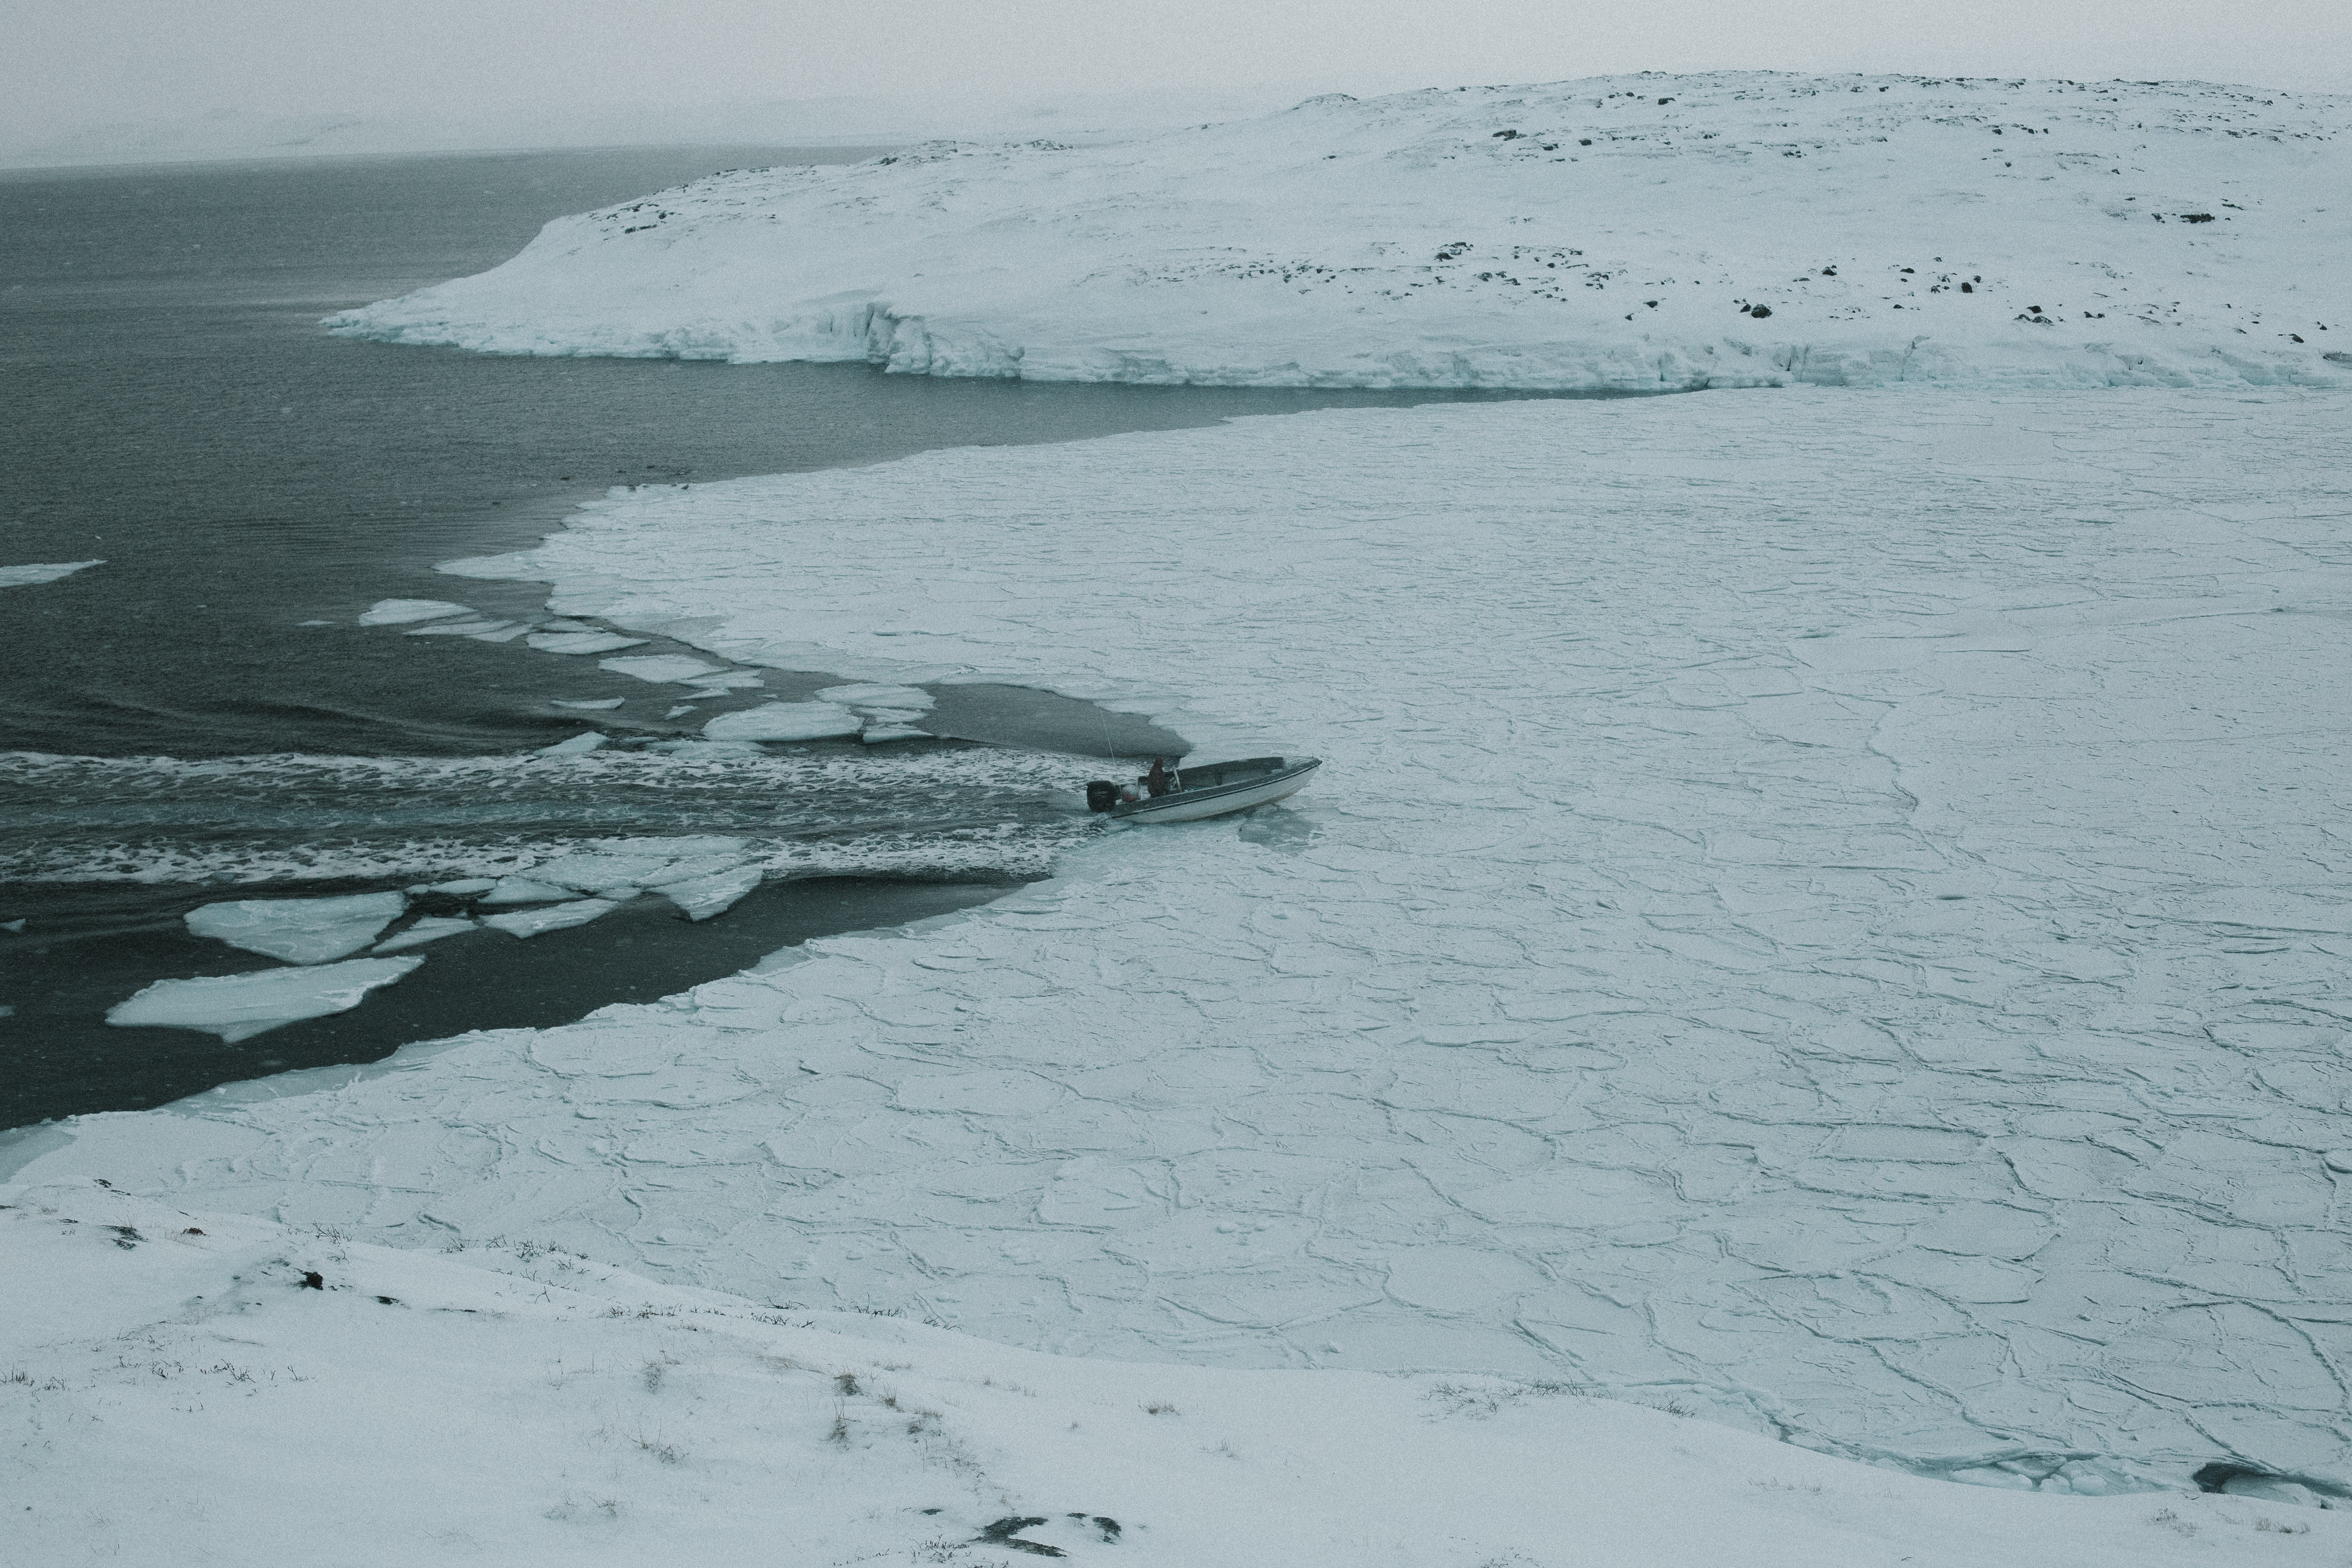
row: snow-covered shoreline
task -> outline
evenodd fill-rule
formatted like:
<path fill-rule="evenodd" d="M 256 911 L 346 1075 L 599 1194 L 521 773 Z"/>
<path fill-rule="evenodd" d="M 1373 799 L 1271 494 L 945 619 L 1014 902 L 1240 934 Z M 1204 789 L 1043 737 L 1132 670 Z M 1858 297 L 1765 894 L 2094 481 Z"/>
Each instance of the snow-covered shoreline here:
<path fill-rule="evenodd" d="M 999 1568 L 1043 1555 L 1137 1568 L 1705 1568 L 1732 1561 L 1759 1568 L 2003 1568 L 2035 1561 L 2095 1568 L 2243 1562 L 2290 1567 L 2336 1562 L 2352 1541 L 2352 1521 L 2250 1495 L 2061 1499 L 1934 1485 L 1551 1384 L 1501 1377 L 1406 1378 L 1131 1365 L 1034 1355 L 903 1321 L 791 1309 L 642 1279 L 560 1250 L 509 1242 L 445 1252 L 391 1250 L 271 1221 L 179 1209 L 78 1183 L 0 1187 L 0 1399 L 12 1501 L 0 1559 L 12 1564 L 255 1563 L 298 1555 L 350 1566 L 488 1560 L 504 1567 L 687 1560 L 710 1564 L 923 1563 Z"/>
<path fill-rule="evenodd" d="M 1003 679 L 1223 719 L 1228 733 L 1332 759 L 1317 788 L 1267 820 L 1121 834 L 1066 858 L 1061 879 L 922 929 L 817 941 L 776 966 L 560 1029 L 471 1036 L 320 1080 L 42 1130 L 10 1152 L 28 1180 L 68 1173 L 409 1245 L 498 1235 L 539 1237 L 668 1279 L 821 1304 L 903 1309 L 1034 1348 L 1130 1359 L 1566 1376 L 1934 1474 L 2084 1490 L 2172 1484 L 2215 1460 L 2340 1481 L 2352 1465 L 2338 1423 L 2347 1285 L 2339 1224 L 2343 904 L 2330 828 L 2347 806 L 2332 728 L 2352 658 L 2342 635 L 2345 400 L 2321 393 L 1958 394 L 1927 391 L 1510 404 L 1311 415 L 1053 447 L 945 451 L 875 468 L 616 494 L 506 571 L 552 581 L 555 605 L 755 661 L 818 647 L 847 676 Z"/>
<path fill-rule="evenodd" d="M 2183 83 L 2094 83 L 1727 73 L 1315 100 L 1279 115 L 1087 145 L 937 143 L 849 168 L 745 170 L 555 224 L 505 266 L 331 319 L 352 336 L 502 353 L 869 362 L 902 373 L 1043 380 L 1226 384 L 1645 390 L 1929 382 L 1950 385 L 2351 384 L 2352 100 Z"/>

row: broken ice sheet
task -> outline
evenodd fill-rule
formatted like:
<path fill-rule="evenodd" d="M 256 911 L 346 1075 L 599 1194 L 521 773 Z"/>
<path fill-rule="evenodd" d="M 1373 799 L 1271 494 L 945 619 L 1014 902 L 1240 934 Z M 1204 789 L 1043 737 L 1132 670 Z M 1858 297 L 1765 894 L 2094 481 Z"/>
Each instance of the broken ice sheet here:
<path fill-rule="evenodd" d="M 427 599 L 397 598 L 378 601 L 358 618 L 358 624 L 367 626 L 404 625 L 458 616 L 474 616 L 476 612 L 462 604 Z"/>
<path fill-rule="evenodd" d="M 537 755 L 556 757 L 580 756 L 594 752 L 605 744 L 607 738 L 600 732 L 590 730 L 568 740 L 538 749 Z"/>
<path fill-rule="evenodd" d="M 553 707 L 577 710 L 608 710 L 622 706 L 626 699 L 616 697 L 604 700 L 551 700 Z"/>
<path fill-rule="evenodd" d="M 650 682 L 678 682 L 722 674 L 720 668 L 692 658 L 676 655 L 656 655 L 600 659 L 599 668 Z"/>
<path fill-rule="evenodd" d="M 373 952 L 379 954 L 399 952 L 476 929 L 476 921 L 463 917 L 425 917 L 408 928 L 376 944 Z"/>
<path fill-rule="evenodd" d="M 703 726 L 703 734 L 709 739 L 787 742 L 842 737 L 857 734 L 863 722 L 846 708 L 829 702 L 779 702 L 717 716 Z"/>
<path fill-rule="evenodd" d="M 619 900 L 587 899 L 485 917 L 484 925 L 524 939 L 548 931 L 584 924 L 619 907 Z"/>
<path fill-rule="evenodd" d="M 236 947 L 300 964 L 316 964 L 348 956 L 369 945 L 384 927 L 406 910 L 405 898 L 397 891 L 335 898 L 244 900 L 210 903 L 189 911 L 184 918 L 188 930 L 196 936 L 215 939 Z"/>
<path fill-rule="evenodd" d="M 723 912 L 759 885 L 764 873 L 756 863 L 661 886 L 657 890 L 678 906 L 692 921 L 699 922 Z"/>
<path fill-rule="evenodd" d="M 109 1011 L 106 1021 L 114 1026 L 181 1027 L 214 1033 L 232 1044 L 289 1023 L 331 1015 L 355 1007 L 371 991 L 401 979 L 424 962 L 422 957 L 360 959 L 316 967 L 275 969 L 238 975 L 163 980 L 151 984 Z"/>
<path fill-rule="evenodd" d="M 902 711 L 910 716 L 929 710 L 934 705 L 933 696 L 919 688 L 879 684 L 849 684 L 824 689 L 815 693 L 817 699 L 872 712 Z"/>
<path fill-rule="evenodd" d="M 478 902 L 487 906 L 546 902 L 562 900 L 568 896 L 565 889 L 520 876 L 510 876 L 497 882 Z M 461 884 L 450 884 L 454 888 Z"/>
<path fill-rule="evenodd" d="M 582 892 L 599 893 L 619 888 L 646 886 L 649 879 L 662 875 L 670 864 L 670 857 L 583 853 L 564 855 L 531 867 L 530 880 Z"/>
<path fill-rule="evenodd" d="M 555 633 L 541 631 L 530 633 L 525 639 L 530 647 L 541 651 L 568 655 L 583 655 L 604 652 L 642 645 L 648 639 L 626 637 L 618 634 L 600 632 L 574 633 Z"/>
<path fill-rule="evenodd" d="M 516 623 L 495 618 L 475 618 L 457 621 L 440 622 L 409 628 L 405 635 L 413 637 L 437 636 L 460 636 L 481 638 L 496 637 L 506 632 L 519 630 Z"/>

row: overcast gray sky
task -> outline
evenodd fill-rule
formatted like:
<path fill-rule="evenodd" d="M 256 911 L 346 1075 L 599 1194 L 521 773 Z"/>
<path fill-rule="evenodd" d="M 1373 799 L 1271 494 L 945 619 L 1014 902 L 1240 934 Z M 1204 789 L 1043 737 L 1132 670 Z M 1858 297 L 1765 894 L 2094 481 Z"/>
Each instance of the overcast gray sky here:
<path fill-rule="evenodd" d="M 219 110 L 412 116 L 632 104 L 668 106 L 847 96 L 887 100 L 1020 101 L 1075 92 L 1185 91 L 1277 82 L 1308 90 L 1384 90 L 1405 86 L 1543 80 L 1619 70 L 1754 68 L 2100 78 L 2194 78 L 2352 91 L 2352 0 L 0 0 L 0 139 L 28 142 L 91 123 L 169 118 Z"/>

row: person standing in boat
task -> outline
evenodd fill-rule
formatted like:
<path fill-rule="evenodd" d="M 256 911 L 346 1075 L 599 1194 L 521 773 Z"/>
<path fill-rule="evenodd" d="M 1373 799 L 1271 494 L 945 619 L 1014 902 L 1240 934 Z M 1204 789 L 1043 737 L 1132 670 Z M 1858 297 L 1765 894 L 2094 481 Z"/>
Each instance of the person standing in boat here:
<path fill-rule="evenodd" d="M 1144 781 L 1149 795 L 1157 798 L 1168 793 L 1175 786 L 1165 758 L 1156 756 Z"/>

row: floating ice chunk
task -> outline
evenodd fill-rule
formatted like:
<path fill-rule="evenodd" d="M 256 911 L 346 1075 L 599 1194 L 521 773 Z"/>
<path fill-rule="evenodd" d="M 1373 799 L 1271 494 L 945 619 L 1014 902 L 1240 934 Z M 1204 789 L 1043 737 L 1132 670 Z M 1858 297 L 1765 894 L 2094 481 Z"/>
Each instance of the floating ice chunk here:
<path fill-rule="evenodd" d="M 109 1011 L 108 1023 L 124 1026 L 168 1026 L 208 1031 L 231 1044 L 286 1024 L 341 1012 L 357 1005 L 370 991 L 399 980 L 424 962 L 421 957 L 360 959 L 312 968 L 277 969 L 238 975 L 157 981 Z"/>
<path fill-rule="evenodd" d="M 709 877 L 742 865 L 745 858 L 740 854 L 718 854 L 684 858 L 669 865 L 660 871 L 646 878 L 640 885 L 650 889 L 666 891 L 671 885 Z"/>
<path fill-rule="evenodd" d="M 685 857 L 740 856 L 749 841 L 741 837 L 712 835 L 611 838 L 590 841 L 590 846 L 598 853 L 643 858 L 677 859 Z"/>
<path fill-rule="evenodd" d="M 928 711 L 934 706 L 934 697 L 919 688 L 877 684 L 849 684 L 824 689 L 815 693 L 816 699 L 869 710 L 883 709 L 906 710 L 914 713 Z"/>
<path fill-rule="evenodd" d="M 516 623 L 492 618 L 478 618 L 450 622 L 441 622 L 410 628 L 405 634 L 409 636 L 463 636 L 472 637 L 496 637 L 509 630 L 520 630 Z"/>
<path fill-rule="evenodd" d="M 184 921 L 194 935 L 223 941 L 232 946 L 300 964 L 317 964 L 345 957 L 366 947 L 384 927 L 404 911 L 407 900 L 400 892 L 387 892 L 335 898 L 247 900 L 210 903 L 188 911 Z"/>
<path fill-rule="evenodd" d="M 28 921 L 23 917 L 16 920 L 0 923 L 0 930 L 13 934 L 23 933 Z"/>
<path fill-rule="evenodd" d="M 461 917 L 425 917 L 406 929 L 378 943 L 372 951 L 379 954 L 397 952 L 477 929 L 475 921 Z"/>
<path fill-rule="evenodd" d="M 606 742 L 606 737 L 599 731 L 590 731 L 562 742 L 538 750 L 538 755 L 563 757 L 585 755 L 599 749 Z"/>
<path fill-rule="evenodd" d="M 93 566 L 105 563 L 103 559 L 72 563 L 32 563 L 0 568 L 0 587 L 37 584 L 55 581 Z"/>
<path fill-rule="evenodd" d="M 446 601 L 398 598 L 379 601 L 359 617 L 359 625 L 370 626 L 402 625 L 457 616 L 477 615 L 468 605 Z"/>
<path fill-rule="evenodd" d="M 554 706 L 569 710 L 607 710 L 620 707 L 627 700 L 616 697 L 604 700 L 551 700 Z"/>
<path fill-rule="evenodd" d="M 531 877 L 534 881 L 583 892 L 604 893 L 616 889 L 642 887 L 668 868 L 671 858 L 591 854 L 567 854 L 532 867 Z"/>
<path fill-rule="evenodd" d="M 871 724 L 861 733 L 860 740 L 867 745 L 921 738 L 931 738 L 929 731 L 903 723 Z"/>
<path fill-rule="evenodd" d="M 541 651 L 569 655 L 583 655 L 605 652 L 634 646 L 641 646 L 649 639 L 629 637 L 607 632 L 552 633 L 541 630 L 530 633 L 526 639 L 530 646 Z"/>
<path fill-rule="evenodd" d="M 601 659 L 600 668 L 650 682 L 676 683 L 701 677 L 713 677 L 725 673 L 720 668 L 692 658 L 677 655 L 658 655 Z"/>
<path fill-rule="evenodd" d="M 603 633 L 607 629 L 591 624 L 561 618 L 552 618 L 540 623 L 538 629 L 548 632 L 575 634 Z"/>
<path fill-rule="evenodd" d="M 334 621 L 322 619 L 310 619 L 297 623 L 298 627 L 313 627 L 327 626 L 334 625 Z"/>
<path fill-rule="evenodd" d="M 664 714 L 665 719 L 675 719 L 695 710 L 697 705 L 689 703 L 674 706 Z"/>
<path fill-rule="evenodd" d="M 659 753 L 698 760 L 746 759 L 767 755 L 758 744 L 745 741 L 715 741 L 683 739 L 652 743 L 645 749 Z"/>
<path fill-rule="evenodd" d="M 420 890 L 436 893 L 463 896 L 487 892 L 499 886 L 499 879 L 473 878 L 430 885 Z"/>
<path fill-rule="evenodd" d="M 618 900 L 589 899 L 551 905 L 543 908 L 484 917 L 483 925 L 522 938 L 586 923 L 620 906 Z"/>
<path fill-rule="evenodd" d="M 520 876 L 511 876 L 498 881 L 479 902 L 485 906 L 549 902 L 564 899 L 569 895 L 565 889 Z"/>
<path fill-rule="evenodd" d="M 862 721 L 845 707 L 827 702 L 778 702 L 714 717 L 702 728 L 705 737 L 719 740 L 800 741 L 855 735 L 862 727 Z"/>
<path fill-rule="evenodd" d="M 467 634 L 474 640 L 496 643 L 507 642 L 524 635 L 530 628 L 529 624 L 524 622 L 508 624 L 498 629 L 475 632 Z"/>
<path fill-rule="evenodd" d="M 753 863 L 659 887 L 656 890 L 677 905 L 693 921 L 698 922 L 720 914 L 759 885 L 763 877 L 762 868 Z"/>

